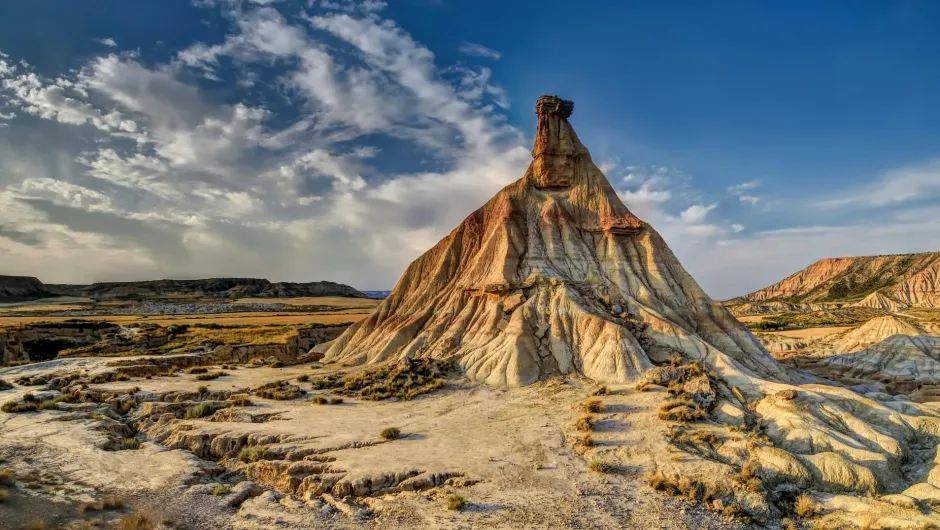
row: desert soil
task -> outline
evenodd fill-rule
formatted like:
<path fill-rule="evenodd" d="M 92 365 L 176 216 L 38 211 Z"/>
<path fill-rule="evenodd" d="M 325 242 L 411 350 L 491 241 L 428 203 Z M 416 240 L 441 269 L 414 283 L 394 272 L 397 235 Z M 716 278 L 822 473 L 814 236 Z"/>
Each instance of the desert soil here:
<path fill-rule="evenodd" d="M 223 498 L 209 493 L 220 477 L 212 475 L 215 464 L 195 457 L 192 453 L 146 441 L 139 450 L 105 451 L 99 448 L 106 435 L 91 429 L 89 420 L 68 421 L 70 413 L 58 411 L 0 415 L 0 467 L 11 466 L 21 481 L 7 504 L 0 504 L 0 528 L 13 528 L 39 518 L 51 525 L 80 519 L 113 519 L 134 509 L 148 513 L 156 521 L 173 521 L 176 528 L 221 528 L 254 529 L 288 525 L 294 528 L 501 528 L 505 529 L 566 528 L 652 528 L 673 529 L 723 528 L 738 526 L 683 500 L 654 493 L 645 483 L 651 448 L 664 446 L 665 425 L 654 416 L 664 393 L 640 393 L 626 387 L 614 387 L 595 429 L 596 446 L 584 455 L 572 441 L 581 435 L 572 427 L 580 414 L 578 406 L 595 386 L 577 379 L 552 381 L 510 391 L 455 379 L 443 390 L 406 402 L 376 402 L 347 399 L 340 405 L 314 405 L 309 399 L 274 401 L 252 398 L 257 406 L 247 408 L 252 414 L 275 413 L 274 419 L 263 423 L 227 423 L 188 419 L 189 428 L 212 436 L 222 433 L 255 433 L 283 435 L 281 446 L 336 448 L 359 442 L 363 447 L 328 451 L 348 474 L 368 477 L 394 471 L 417 470 L 433 473 L 461 473 L 476 483 L 469 486 L 385 495 L 370 502 L 374 515 L 358 521 L 327 508 L 318 501 L 306 502 L 269 492 L 249 499 L 239 507 L 229 507 Z M 214 381 L 196 381 L 192 374 L 92 386 L 116 390 L 138 386 L 144 391 L 192 390 L 202 384 L 213 390 L 232 390 L 304 375 L 316 376 L 330 369 L 300 366 L 283 368 L 240 368 Z M 20 375 L 83 368 L 94 372 L 102 368 L 106 360 L 87 358 L 54 361 L 0 370 L 0 378 L 10 380 Z M 77 505 L 111 495 L 126 499 L 127 507 L 119 511 L 79 514 Z M 612 474 L 590 472 L 584 461 L 593 456 L 619 463 Z M 464 495 L 469 505 L 461 512 L 446 510 L 442 498 L 446 490 Z M 402 438 L 380 444 L 379 431 L 388 425 L 402 429 Z M 27 389 L 20 387 L 0 393 L 4 401 L 19 398 Z"/>

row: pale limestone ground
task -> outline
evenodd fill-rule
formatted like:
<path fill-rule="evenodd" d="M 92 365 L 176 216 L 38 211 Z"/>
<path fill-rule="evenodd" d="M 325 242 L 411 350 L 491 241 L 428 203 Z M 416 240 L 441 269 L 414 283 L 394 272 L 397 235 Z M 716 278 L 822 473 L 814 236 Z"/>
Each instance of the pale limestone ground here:
<path fill-rule="evenodd" d="M 47 513 L 76 518 L 75 503 L 109 494 L 121 495 L 134 506 L 193 528 L 269 528 L 281 522 L 287 528 L 603 528 L 718 528 L 732 525 L 685 502 L 652 492 L 644 483 L 644 455 L 650 447 L 663 445 L 662 426 L 652 422 L 660 395 L 621 389 L 622 395 L 606 397 L 612 403 L 598 425 L 596 453 L 626 462 L 617 473 L 605 475 L 592 472 L 565 437 L 578 435 L 572 426 L 579 415 L 577 408 L 592 386 L 575 381 L 562 384 L 538 384 L 522 389 L 508 390 L 467 383 L 450 384 L 447 389 L 409 402 L 370 402 L 347 399 L 343 405 L 314 405 L 306 399 L 284 402 L 255 399 L 251 412 L 281 412 L 279 419 L 263 423 L 222 423 L 199 420 L 184 422 L 203 432 L 264 432 L 290 435 L 297 443 L 331 447 L 352 441 L 378 441 L 378 432 L 385 426 L 399 426 L 405 437 L 388 443 L 330 453 L 349 474 L 374 475 L 392 470 L 415 469 L 432 472 L 456 471 L 481 482 L 458 490 L 471 503 L 462 513 L 445 510 L 441 499 L 422 493 L 403 493 L 377 499 L 375 516 L 359 522 L 321 508 L 312 508 L 299 501 L 267 494 L 251 499 L 238 508 L 227 508 L 221 499 L 207 494 L 207 486 L 184 486 L 184 482 L 215 482 L 197 470 L 208 465 L 185 450 L 169 450 L 149 442 L 137 451 L 106 452 L 95 447 L 105 436 L 89 430 L 85 421 L 59 421 L 67 413 L 51 411 L 15 415 L 0 413 L 0 455 L 22 475 L 37 468 L 63 478 L 62 493 L 17 488 L 15 503 L 0 508 L 21 521 Z M 137 386 L 147 390 L 194 389 L 198 384 L 224 390 L 257 386 L 264 382 L 329 371 L 302 366 L 286 368 L 241 368 L 220 379 L 199 383 L 190 375 L 98 385 L 116 389 Z M 105 360 L 79 359 L 0 370 L 0 378 L 13 379 L 14 374 L 46 370 L 63 371 L 65 366 L 85 365 L 93 370 Z M 0 393 L 3 402 L 25 392 L 20 388 Z M 24 507 L 35 513 L 17 513 L 17 506 Z"/>

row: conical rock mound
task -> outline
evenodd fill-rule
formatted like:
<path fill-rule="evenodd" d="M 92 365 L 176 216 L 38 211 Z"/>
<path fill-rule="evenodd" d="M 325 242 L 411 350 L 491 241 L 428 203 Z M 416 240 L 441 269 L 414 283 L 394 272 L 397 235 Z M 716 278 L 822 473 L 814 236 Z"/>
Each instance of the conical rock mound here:
<path fill-rule="evenodd" d="M 572 103 L 545 95 L 537 102 L 538 125 L 531 165 L 521 179 L 507 186 L 407 269 L 392 292 L 371 316 L 352 326 L 325 351 L 327 359 L 355 364 L 423 356 L 456 359 L 470 378 L 494 385 L 517 386 L 561 374 L 578 373 L 602 381 L 629 382 L 657 362 L 679 352 L 695 359 L 711 358 L 711 364 L 746 388 L 751 375 L 787 380 L 791 378 L 763 349 L 753 336 L 719 304 L 709 298 L 679 263 L 659 234 L 625 207 L 568 122 Z"/>
<path fill-rule="evenodd" d="M 853 329 L 848 330 L 833 342 L 833 348 L 836 353 L 849 353 L 861 350 L 895 335 L 917 336 L 923 333 L 921 329 L 909 321 L 889 315 L 874 318 Z"/>
<path fill-rule="evenodd" d="M 860 301 L 851 305 L 862 307 L 870 307 L 892 312 L 897 312 L 908 308 L 909 305 L 887 296 L 879 291 L 875 291 Z"/>

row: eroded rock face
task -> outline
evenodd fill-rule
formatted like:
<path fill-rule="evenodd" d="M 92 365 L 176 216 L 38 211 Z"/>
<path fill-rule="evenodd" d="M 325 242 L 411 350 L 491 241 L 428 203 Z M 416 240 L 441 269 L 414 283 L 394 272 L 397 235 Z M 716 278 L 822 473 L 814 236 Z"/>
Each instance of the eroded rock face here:
<path fill-rule="evenodd" d="M 940 251 L 927 253 L 880 256 L 867 256 L 823 259 L 777 283 L 729 302 L 761 302 L 771 300 L 787 302 L 826 302 L 855 301 L 857 305 L 895 311 L 911 306 L 918 307 L 940 307 Z"/>
<path fill-rule="evenodd" d="M 580 373 L 600 381 L 626 382 L 678 351 L 696 358 L 719 356 L 721 368 L 732 378 L 754 373 L 786 380 L 791 378 L 721 305 L 711 300 L 681 266 L 658 233 L 631 213 L 623 204 L 569 124 L 570 103 L 553 97 L 542 97 L 537 105 L 538 127 L 531 166 L 523 178 L 503 189 L 434 247 L 410 265 L 395 288 L 371 316 L 352 326 L 325 350 L 327 359 L 353 363 L 380 362 L 414 355 L 456 359 L 472 379 L 500 386 L 519 386 L 559 374 Z"/>

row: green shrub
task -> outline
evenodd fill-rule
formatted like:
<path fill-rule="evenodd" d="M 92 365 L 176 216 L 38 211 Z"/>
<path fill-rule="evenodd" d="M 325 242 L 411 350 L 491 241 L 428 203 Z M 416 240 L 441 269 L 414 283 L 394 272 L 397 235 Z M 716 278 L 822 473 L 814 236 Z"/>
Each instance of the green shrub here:
<path fill-rule="evenodd" d="M 197 388 L 197 392 L 201 395 L 208 393 L 209 389 L 208 386 L 202 385 Z"/>
<path fill-rule="evenodd" d="M 448 494 L 445 498 L 445 504 L 448 509 L 454 511 L 461 511 L 465 507 L 466 503 L 465 498 L 457 494 Z"/>
<path fill-rule="evenodd" d="M 0 379 L 0 391 L 6 390 L 14 388 L 14 386 L 10 383 L 4 380 Z"/>
<path fill-rule="evenodd" d="M 213 488 L 212 492 L 211 492 L 213 496 L 220 496 L 229 494 L 232 490 L 232 486 L 228 485 L 218 485 Z"/>
<path fill-rule="evenodd" d="M 184 419 L 197 419 L 212 415 L 216 409 L 214 405 L 210 403 L 203 402 L 190 407 L 185 411 Z"/>
<path fill-rule="evenodd" d="M 17 413 L 35 411 L 38 409 L 38 404 L 34 402 L 25 403 L 21 403 L 14 401 L 10 401 L 5 403 L 0 407 L 0 411 L 8 413 Z"/>
<path fill-rule="evenodd" d="M 256 462 L 262 459 L 266 451 L 266 446 L 262 445 L 256 445 L 254 446 L 246 446 L 241 449 L 238 456 L 239 460 L 246 463 Z"/>
<path fill-rule="evenodd" d="M 400 437 L 401 433 L 400 429 L 393 427 L 385 427 L 380 433 L 380 437 L 386 440 L 392 440 L 396 439 Z"/>
<path fill-rule="evenodd" d="M 45 400 L 38 404 L 38 410 L 58 410 L 58 405 L 56 401 L 52 400 Z"/>

